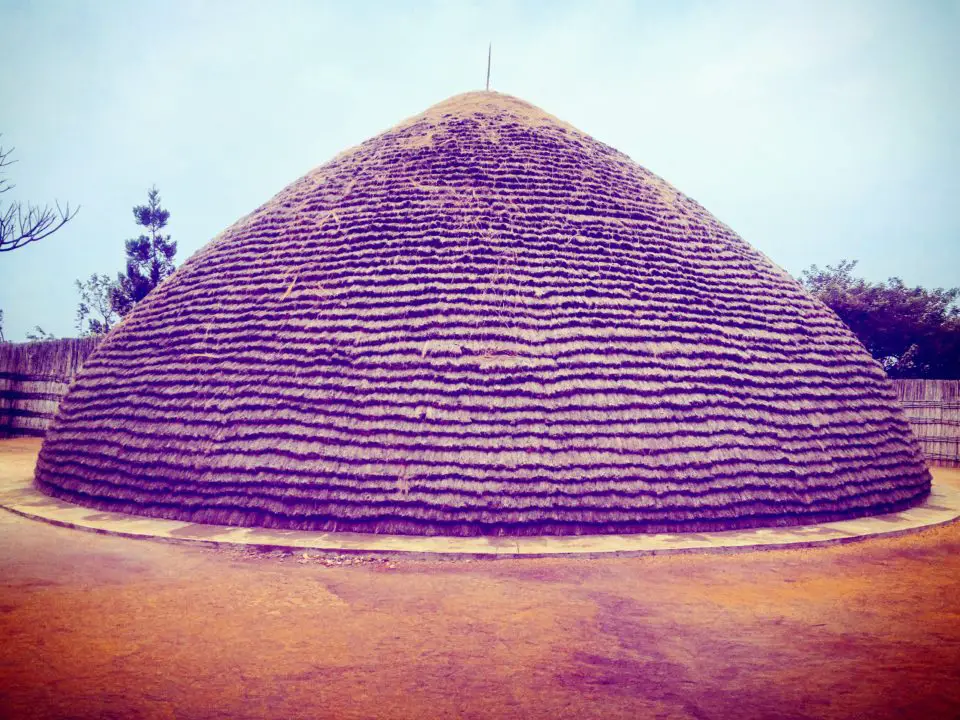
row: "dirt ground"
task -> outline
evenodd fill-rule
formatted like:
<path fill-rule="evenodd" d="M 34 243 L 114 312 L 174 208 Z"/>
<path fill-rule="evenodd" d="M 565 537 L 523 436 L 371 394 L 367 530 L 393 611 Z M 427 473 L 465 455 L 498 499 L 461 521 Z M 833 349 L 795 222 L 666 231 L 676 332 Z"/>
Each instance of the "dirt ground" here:
<path fill-rule="evenodd" d="M 960 718 L 960 523 L 900 537 L 809 549 L 624 558 L 466 561 L 360 560 L 293 553 L 220 550 L 114 537 L 56 527 L 0 512 L 0 716 L 12 718 L 850 718 Z"/>

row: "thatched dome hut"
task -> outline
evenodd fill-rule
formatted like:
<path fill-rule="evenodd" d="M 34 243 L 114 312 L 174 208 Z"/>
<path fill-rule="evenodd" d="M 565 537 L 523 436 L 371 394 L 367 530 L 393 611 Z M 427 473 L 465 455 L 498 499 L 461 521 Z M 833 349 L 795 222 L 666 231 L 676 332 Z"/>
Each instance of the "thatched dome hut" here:
<path fill-rule="evenodd" d="M 930 477 L 883 371 L 832 312 L 695 202 L 615 150 L 515 97 L 483 92 L 456 96 L 339 156 L 294 183 L 197 252 L 107 337 L 82 370 L 46 438 L 35 475 L 42 491 L 83 505 L 167 518 L 270 527 L 421 534 L 571 534 L 713 529 L 803 523 L 886 512 L 918 503 L 929 493 Z"/>

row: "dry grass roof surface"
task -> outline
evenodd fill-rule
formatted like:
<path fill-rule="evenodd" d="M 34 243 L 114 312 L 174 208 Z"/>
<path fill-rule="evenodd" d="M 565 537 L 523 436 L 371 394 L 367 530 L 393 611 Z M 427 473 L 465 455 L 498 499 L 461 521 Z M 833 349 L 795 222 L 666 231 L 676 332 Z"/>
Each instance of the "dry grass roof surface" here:
<path fill-rule="evenodd" d="M 799 523 L 890 511 L 921 501 L 931 480 L 882 370 L 832 312 L 804 292 L 794 280 L 691 200 L 630 159 L 515 97 L 471 92 L 448 100 L 322 165 L 214 239 L 150 296 L 91 356 L 62 405 L 40 455 L 36 481 L 45 492 L 93 507 L 187 520 L 277 527 L 427 534 L 551 534 L 689 530 Z"/>

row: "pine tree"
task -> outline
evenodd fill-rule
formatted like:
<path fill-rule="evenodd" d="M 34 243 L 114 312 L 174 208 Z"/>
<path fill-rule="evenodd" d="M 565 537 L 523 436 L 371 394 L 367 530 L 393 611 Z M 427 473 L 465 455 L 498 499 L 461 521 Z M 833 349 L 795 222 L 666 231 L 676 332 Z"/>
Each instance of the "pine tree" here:
<path fill-rule="evenodd" d="M 111 305 L 116 313 L 123 317 L 155 287 L 175 270 L 173 260 L 178 245 L 162 232 L 167 223 L 170 213 L 161 207 L 159 192 L 155 186 L 148 191 L 148 204 L 133 207 L 133 213 L 137 224 L 145 229 L 145 233 L 126 241 L 126 272 L 118 274 L 117 282 L 110 292 Z"/>

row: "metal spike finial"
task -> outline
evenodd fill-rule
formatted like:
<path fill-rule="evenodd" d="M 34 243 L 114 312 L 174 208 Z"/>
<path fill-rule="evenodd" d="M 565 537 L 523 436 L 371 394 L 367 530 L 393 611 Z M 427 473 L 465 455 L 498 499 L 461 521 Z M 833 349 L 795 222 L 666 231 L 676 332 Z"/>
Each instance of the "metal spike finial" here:
<path fill-rule="evenodd" d="M 488 59 L 486 81 L 486 91 L 489 91 L 490 87 L 490 73 L 491 67 L 492 45 L 491 41 L 488 46 Z"/>

